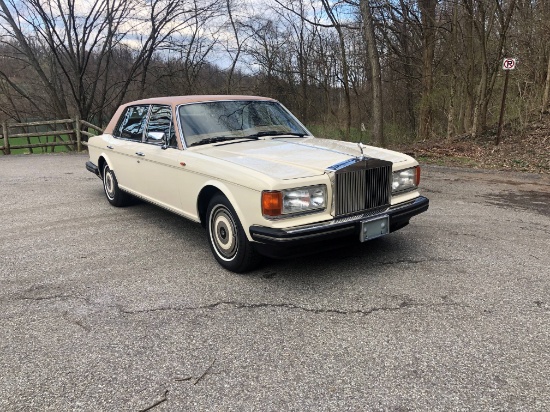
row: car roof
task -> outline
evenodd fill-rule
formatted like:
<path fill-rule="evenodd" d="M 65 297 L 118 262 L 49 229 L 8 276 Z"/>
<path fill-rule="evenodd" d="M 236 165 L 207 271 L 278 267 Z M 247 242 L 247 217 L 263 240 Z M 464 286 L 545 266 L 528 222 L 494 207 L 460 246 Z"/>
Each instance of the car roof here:
<path fill-rule="evenodd" d="M 125 106 L 143 104 L 157 104 L 174 105 L 194 103 L 202 102 L 215 101 L 240 100 L 266 100 L 275 101 L 275 99 L 257 96 L 241 95 L 187 95 L 185 96 L 172 96 L 148 98 L 126 103 Z"/>

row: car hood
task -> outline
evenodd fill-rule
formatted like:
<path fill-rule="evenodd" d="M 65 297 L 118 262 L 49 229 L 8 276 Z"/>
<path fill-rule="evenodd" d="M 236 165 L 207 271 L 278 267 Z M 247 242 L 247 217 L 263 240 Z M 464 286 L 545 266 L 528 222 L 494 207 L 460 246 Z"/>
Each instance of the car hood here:
<path fill-rule="evenodd" d="M 269 138 L 257 140 L 226 143 L 199 147 L 193 150 L 204 155 L 227 161 L 279 179 L 291 179 L 314 176 L 324 174 L 326 169 L 333 165 L 361 155 L 361 151 L 358 144 L 354 143 L 309 137 L 310 138 Z M 371 146 L 364 146 L 363 152 L 366 157 L 376 158 L 396 163 L 406 161 L 410 159 L 407 155 Z"/>

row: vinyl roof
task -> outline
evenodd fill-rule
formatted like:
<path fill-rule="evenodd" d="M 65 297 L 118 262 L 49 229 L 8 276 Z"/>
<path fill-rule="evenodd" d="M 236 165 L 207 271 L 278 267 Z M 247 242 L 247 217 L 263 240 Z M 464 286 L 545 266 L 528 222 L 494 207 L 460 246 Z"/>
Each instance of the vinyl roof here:
<path fill-rule="evenodd" d="M 172 96 L 149 98 L 126 103 L 125 105 L 150 104 L 156 104 L 175 105 L 193 103 L 211 101 L 236 100 L 265 100 L 276 101 L 273 99 L 264 97 L 244 95 L 189 95 L 185 96 Z"/>

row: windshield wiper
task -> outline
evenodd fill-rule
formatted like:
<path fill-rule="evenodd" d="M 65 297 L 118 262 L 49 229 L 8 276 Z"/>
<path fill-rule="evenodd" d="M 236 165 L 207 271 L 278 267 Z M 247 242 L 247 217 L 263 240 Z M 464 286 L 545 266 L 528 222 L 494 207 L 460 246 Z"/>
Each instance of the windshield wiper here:
<path fill-rule="evenodd" d="M 249 135 L 245 137 L 250 138 L 257 138 L 265 136 L 281 136 L 286 135 L 291 136 L 304 137 L 306 133 L 301 133 L 286 131 L 285 132 L 276 130 L 272 130 L 270 131 L 261 131 L 255 134 Z"/>
<path fill-rule="evenodd" d="M 286 132 L 274 130 L 269 131 L 261 131 L 257 133 L 245 136 L 218 136 L 206 138 L 200 140 L 189 145 L 190 147 L 193 146 L 208 144 L 221 142 L 239 139 L 256 140 L 260 137 L 267 136 L 291 136 L 302 137 L 306 134 L 303 133 L 291 132 L 290 131 Z"/>
<path fill-rule="evenodd" d="M 218 136 L 214 137 L 211 137 L 202 139 L 189 145 L 190 147 L 193 146 L 207 144 L 214 143 L 231 140 L 234 140 L 241 137 L 229 136 Z"/>

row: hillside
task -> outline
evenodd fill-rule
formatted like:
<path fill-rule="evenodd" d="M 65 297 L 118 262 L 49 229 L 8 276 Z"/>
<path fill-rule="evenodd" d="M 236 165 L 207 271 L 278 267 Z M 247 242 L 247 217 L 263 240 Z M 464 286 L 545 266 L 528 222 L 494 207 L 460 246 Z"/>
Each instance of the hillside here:
<path fill-rule="evenodd" d="M 504 129 L 499 146 L 494 145 L 496 129 L 474 140 L 470 135 L 463 135 L 451 139 L 423 141 L 399 149 L 416 157 L 421 163 L 476 168 L 483 168 L 518 171 L 534 173 L 550 174 L 550 115 L 548 113 L 526 125 L 519 133 Z"/>

